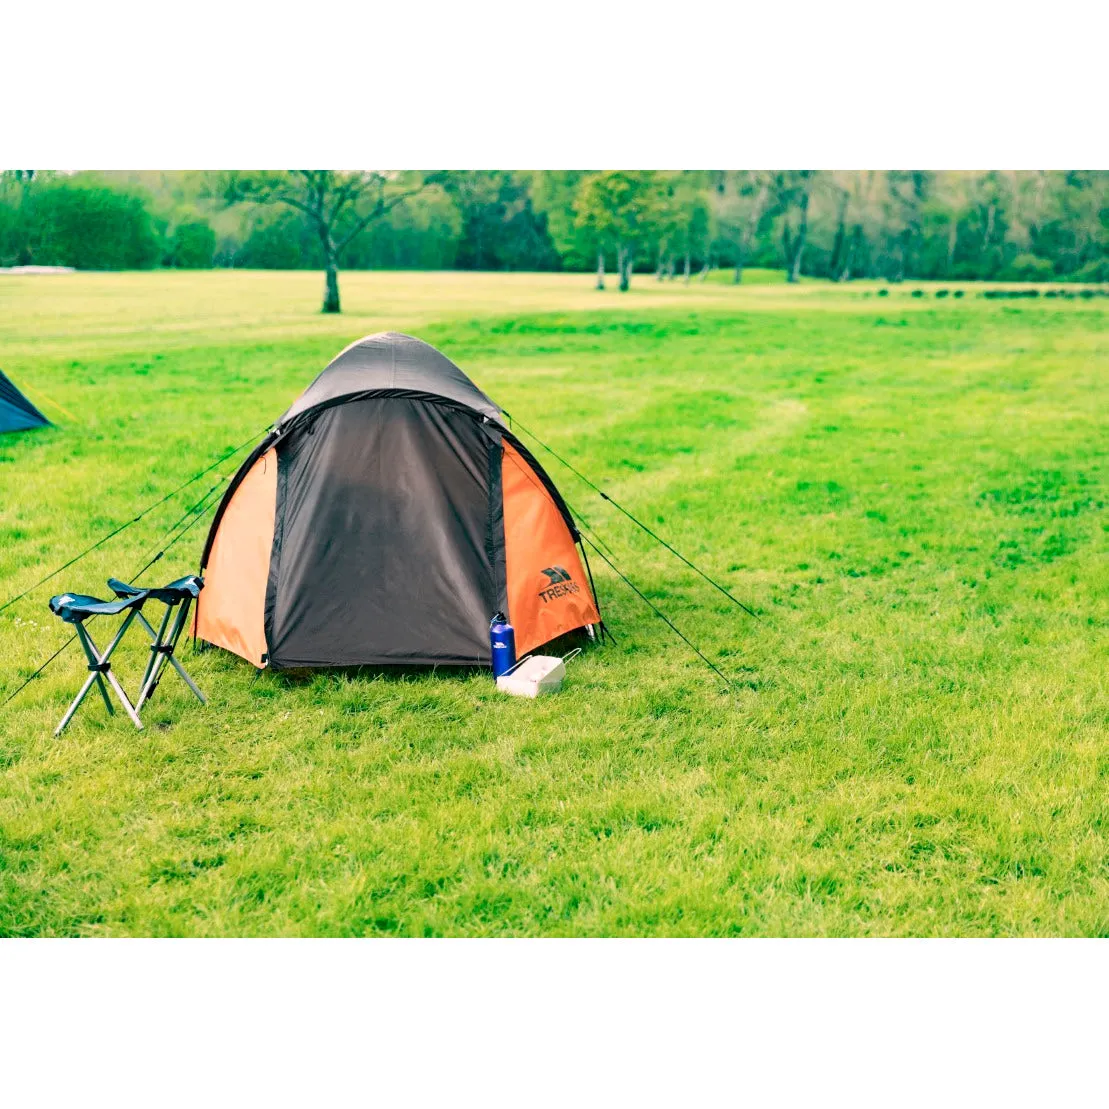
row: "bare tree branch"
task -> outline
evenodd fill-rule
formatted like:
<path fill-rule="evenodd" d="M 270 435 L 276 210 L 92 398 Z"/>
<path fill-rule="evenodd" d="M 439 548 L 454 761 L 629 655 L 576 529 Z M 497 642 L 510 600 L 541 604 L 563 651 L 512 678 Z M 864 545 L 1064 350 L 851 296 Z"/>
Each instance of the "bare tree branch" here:
<path fill-rule="evenodd" d="M 375 206 L 367 215 L 358 221 L 350 232 L 337 243 L 337 252 L 341 253 L 352 240 L 359 234 L 374 220 L 385 214 L 407 199 L 423 191 L 423 185 L 396 195 L 386 200 L 380 196 Z"/>
<path fill-rule="evenodd" d="M 348 203 L 357 202 L 365 190 L 367 182 L 359 178 L 352 177 L 340 187 L 334 200 L 328 220 L 332 225 L 336 222 L 342 210 Z"/>

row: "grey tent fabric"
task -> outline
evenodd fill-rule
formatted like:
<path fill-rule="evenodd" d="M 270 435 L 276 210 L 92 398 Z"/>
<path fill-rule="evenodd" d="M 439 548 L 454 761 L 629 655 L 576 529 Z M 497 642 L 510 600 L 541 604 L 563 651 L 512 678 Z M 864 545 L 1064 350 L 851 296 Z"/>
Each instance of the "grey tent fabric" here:
<path fill-rule="evenodd" d="M 36 408 L 0 370 L 0 433 L 26 430 L 50 425 L 50 421 Z"/>
<path fill-rule="evenodd" d="M 489 662 L 488 624 L 491 614 L 504 604 L 503 583 L 496 580 L 494 543 L 489 530 L 491 477 L 499 444 L 481 431 L 480 423 L 470 414 L 421 399 L 372 397 L 332 406 L 289 435 L 278 455 L 278 509 L 266 604 L 266 631 L 271 667 L 375 664 L 477 664 Z"/>
<path fill-rule="evenodd" d="M 440 397 L 501 423 L 504 417 L 499 408 L 452 362 L 432 346 L 416 338 L 395 332 L 385 332 L 366 337 L 346 348 L 326 367 L 282 416 L 277 425 L 281 429 L 301 414 L 313 408 L 364 392 L 420 393 Z"/>

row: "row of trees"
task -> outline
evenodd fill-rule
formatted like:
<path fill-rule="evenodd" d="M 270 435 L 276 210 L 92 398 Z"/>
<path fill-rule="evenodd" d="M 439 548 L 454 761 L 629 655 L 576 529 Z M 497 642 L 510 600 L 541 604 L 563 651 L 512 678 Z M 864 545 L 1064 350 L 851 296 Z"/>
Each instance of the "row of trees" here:
<path fill-rule="evenodd" d="M 62 174 L 10 171 L 0 175 L 0 264 L 59 264 L 94 269 L 227 266 L 323 269 L 327 275 L 325 310 L 338 311 L 338 267 L 523 270 L 594 270 L 600 288 L 614 269 L 619 287 L 627 290 L 636 272 L 689 280 L 726 266 L 738 283 L 746 266 L 779 268 L 790 282 L 808 274 L 843 282 L 857 277 L 1109 281 L 1109 174 L 1099 172 L 795 171 L 447 171 L 436 173 L 341 172 Z"/>
<path fill-rule="evenodd" d="M 804 273 L 843 282 L 854 277 L 1043 280 L 1062 278 L 1109 281 L 1109 174 L 1098 172 L 1020 172 L 802 171 L 726 171 L 676 174 L 609 172 L 584 176 L 575 201 L 576 224 L 597 247 L 597 284 L 603 288 L 606 259 L 615 257 L 621 289 L 628 287 L 633 269 L 653 267 L 658 277 L 673 276 L 678 266 L 688 281 L 694 267 L 730 266 L 738 283 L 747 264 L 781 268 L 792 283 Z"/>

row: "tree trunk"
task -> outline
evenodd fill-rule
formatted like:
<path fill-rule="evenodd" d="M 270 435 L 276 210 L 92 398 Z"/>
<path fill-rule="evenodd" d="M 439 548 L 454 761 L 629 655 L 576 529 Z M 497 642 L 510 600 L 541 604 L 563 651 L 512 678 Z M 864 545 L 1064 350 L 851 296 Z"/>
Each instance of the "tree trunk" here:
<path fill-rule="evenodd" d="M 479 213 L 470 222 L 470 226 L 473 227 L 474 243 L 474 255 L 473 268 L 478 271 L 483 270 L 483 221 Z"/>
<path fill-rule="evenodd" d="M 835 233 L 829 266 L 829 276 L 835 279 L 842 263 L 845 243 L 845 229 L 842 223 L 838 224 Z"/>
<path fill-rule="evenodd" d="M 620 292 L 627 292 L 630 286 L 632 262 L 632 253 L 630 248 L 621 245 L 618 249 L 619 287 Z"/>
<path fill-rule="evenodd" d="M 687 246 L 684 257 L 683 279 L 685 284 L 689 284 L 691 277 L 691 268 L 692 264 L 691 251 Z"/>
<path fill-rule="evenodd" d="M 667 274 L 667 261 L 670 256 L 670 244 L 665 238 L 659 245 L 659 256 L 657 265 L 654 268 L 654 277 L 655 281 L 661 281 Z"/>
<path fill-rule="evenodd" d="M 605 288 L 605 262 L 603 249 L 599 249 L 597 257 L 596 289 L 603 291 Z"/>
<path fill-rule="evenodd" d="M 734 279 L 734 284 L 742 283 L 743 268 L 750 244 L 756 236 L 769 195 L 769 185 L 764 181 L 754 203 L 745 229 L 742 233 L 738 244 L 737 257 Z"/>
<path fill-rule="evenodd" d="M 857 223 L 854 227 L 845 253 L 842 269 L 837 279 L 842 282 L 849 281 L 856 264 L 856 259 L 860 257 L 863 238 L 863 230 L 862 225 Z"/>
<path fill-rule="evenodd" d="M 992 237 L 994 225 L 996 209 L 996 205 L 991 202 L 988 208 L 985 228 L 982 246 L 982 252 L 984 256 L 990 243 Z"/>
<path fill-rule="evenodd" d="M 950 275 L 953 266 L 958 240 L 958 219 L 953 216 L 949 230 L 947 256 L 945 272 Z"/>
<path fill-rule="evenodd" d="M 788 276 L 788 281 L 793 284 L 799 282 L 803 252 L 806 245 L 808 212 L 810 195 L 807 189 L 802 195 L 800 203 L 800 220 L 797 235 L 793 242 L 793 255 Z"/>
<path fill-rule="evenodd" d="M 712 256 L 710 251 L 706 251 L 706 253 L 701 270 L 698 275 L 699 281 L 705 281 L 712 267 Z"/>
<path fill-rule="evenodd" d="M 675 276 L 675 260 L 672 254 L 668 256 L 667 265 L 667 278 L 672 281 Z"/>
<path fill-rule="evenodd" d="M 890 279 L 891 283 L 900 283 L 904 281 L 906 266 L 905 237 L 904 231 L 896 240 L 896 247 L 893 260 L 894 264 L 893 273 Z"/>
<path fill-rule="evenodd" d="M 849 197 L 848 193 L 843 193 L 840 198 L 837 215 L 837 223 L 829 268 L 829 276 L 835 280 L 844 280 L 838 276 L 844 269 L 849 248 L 846 227 L 846 219 Z"/>
<path fill-rule="evenodd" d="M 337 314 L 341 312 L 338 278 L 338 265 L 333 246 L 328 241 L 324 247 L 325 263 L 325 293 L 322 308 L 322 312 L 326 314 Z"/>

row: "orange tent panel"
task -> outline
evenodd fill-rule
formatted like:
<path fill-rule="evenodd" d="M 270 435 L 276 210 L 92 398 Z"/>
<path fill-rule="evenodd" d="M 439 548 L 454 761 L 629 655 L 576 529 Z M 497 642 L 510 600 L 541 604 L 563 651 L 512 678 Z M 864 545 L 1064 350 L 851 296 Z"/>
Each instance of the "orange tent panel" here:
<path fill-rule="evenodd" d="M 520 657 L 544 643 L 577 628 L 601 622 L 574 540 L 563 515 L 527 462 L 511 444 L 504 441 L 502 473 L 508 617 L 515 630 L 517 652 Z"/>
<path fill-rule="evenodd" d="M 195 631 L 196 637 L 229 649 L 260 668 L 267 649 L 264 624 L 265 601 L 276 515 L 277 465 L 276 450 L 272 448 L 258 458 L 236 490 L 225 510 L 212 544 L 204 574 L 204 587 L 197 602 Z"/>

